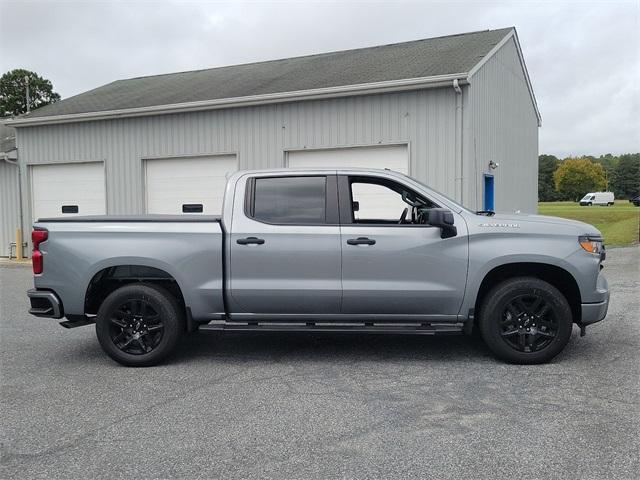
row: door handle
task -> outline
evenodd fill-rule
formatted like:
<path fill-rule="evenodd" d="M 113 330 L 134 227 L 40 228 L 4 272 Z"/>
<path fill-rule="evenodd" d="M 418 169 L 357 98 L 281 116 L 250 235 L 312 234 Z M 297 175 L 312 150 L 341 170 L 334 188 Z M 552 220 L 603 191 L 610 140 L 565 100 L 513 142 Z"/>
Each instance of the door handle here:
<path fill-rule="evenodd" d="M 359 237 L 355 239 L 349 239 L 347 240 L 347 244 L 352 245 L 373 245 L 377 242 L 375 240 L 367 238 L 368 237 Z"/>
<path fill-rule="evenodd" d="M 237 239 L 237 244 L 244 245 L 261 245 L 265 243 L 265 240 L 260 238 L 254 237 L 246 237 L 248 238 Z"/>

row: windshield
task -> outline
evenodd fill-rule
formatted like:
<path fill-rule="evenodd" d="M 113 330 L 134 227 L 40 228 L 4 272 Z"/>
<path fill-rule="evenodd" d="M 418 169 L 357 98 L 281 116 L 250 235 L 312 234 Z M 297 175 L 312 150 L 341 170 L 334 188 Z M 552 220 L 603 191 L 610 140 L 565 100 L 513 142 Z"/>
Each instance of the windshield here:
<path fill-rule="evenodd" d="M 422 182 L 414 178 L 407 175 L 401 173 L 401 175 L 408 178 L 417 183 L 426 189 L 434 192 L 448 201 L 452 203 L 459 208 L 459 209 L 471 214 L 475 214 L 477 213 L 461 205 L 457 201 L 442 193 L 436 190 Z"/>

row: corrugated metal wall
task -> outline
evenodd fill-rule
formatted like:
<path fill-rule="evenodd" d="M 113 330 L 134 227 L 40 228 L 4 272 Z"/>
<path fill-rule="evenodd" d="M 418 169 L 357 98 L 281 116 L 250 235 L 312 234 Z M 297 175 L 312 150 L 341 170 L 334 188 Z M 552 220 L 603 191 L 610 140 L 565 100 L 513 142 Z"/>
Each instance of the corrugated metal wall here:
<path fill-rule="evenodd" d="M 510 212 L 518 210 L 529 213 L 537 213 L 538 137 L 538 122 L 519 59 L 515 42 L 511 39 L 475 73 L 465 91 L 468 95 L 464 116 L 464 150 L 465 179 L 476 179 L 465 183 L 465 203 L 472 204 L 474 198 L 478 209 L 482 208 L 483 182 L 483 172 L 494 174 L 495 184 L 495 211 Z M 489 170 L 488 166 L 490 159 L 500 164 L 496 170 Z"/>
<path fill-rule="evenodd" d="M 17 138 L 21 164 L 32 164 L 105 160 L 107 176 L 107 208 L 109 214 L 134 214 L 143 212 L 143 159 L 151 157 L 173 157 L 186 155 L 235 153 L 238 157 L 240 169 L 284 167 L 285 151 L 291 149 L 368 145 L 387 143 L 409 143 L 410 172 L 415 177 L 450 195 L 454 193 L 455 92 L 452 87 L 390 94 L 342 98 L 180 114 L 22 128 Z M 26 225 L 30 220 L 29 195 L 24 195 Z M 28 178 L 26 165 L 24 169 L 25 193 Z"/>
<path fill-rule="evenodd" d="M 0 257 L 5 257 L 9 256 L 9 244 L 15 241 L 15 233 L 17 228 L 19 228 L 19 206 L 18 181 L 18 170 L 16 166 L 10 164 L 0 159 Z"/>
<path fill-rule="evenodd" d="M 108 214 L 135 214 L 143 212 L 143 159 L 196 155 L 237 154 L 240 169 L 284 167 L 286 150 L 408 143 L 410 155 L 410 175 L 453 197 L 456 185 L 455 143 L 456 94 L 453 88 L 435 89 L 269 105 L 243 108 L 20 128 L 17 137 L 22 172 L 25 225 L 32 223 L 29 187 L 29 165 L 62 162 L 106 161 L 107 208 Z M 496 210 L 535 212 L 537 203 L 537 174 L 538 130 L 536 117 L 514 43 L 511 39 L 472 77 L 470 86 L 463 87 L 462 109 L 462 201 L 471 208 L 482 208 L 482 175 L 491 159 L 501 166 L 489 173 L 495 174 Z M 3 232 L 6 228 L 5 211 L 17 211 L 6 207 L 3 201 Z"/>

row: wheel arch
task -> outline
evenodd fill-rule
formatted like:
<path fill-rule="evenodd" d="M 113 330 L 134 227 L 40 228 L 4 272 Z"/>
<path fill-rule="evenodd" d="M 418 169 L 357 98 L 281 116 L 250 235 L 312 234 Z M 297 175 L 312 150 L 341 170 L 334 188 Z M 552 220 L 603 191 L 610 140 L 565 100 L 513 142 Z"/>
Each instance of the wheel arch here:
<path fill-rule="evenodd" d="M 96 314 L 105 298 L 111 293 L 122 286 L 137 283 L 160 286 L 172 294 L 187 320 L 187 326 L 190 325 L 189 309 L 178 280 L 168 271 L 158 267 L 142 264 L 125 264 L 106 265 L 93 274 L 87 285 L 84 298 L 84 314 Z"/>
<path fill-rule="evenodd" d="M 566 298 L 570 306 L 572 313 L 572 318 L 574 323 L 580 323 L 581 319 L 581 296 L 579 287 L 577 282 L 573 275 L 568 271 L 559 266 L 545 263 L 527 262 L 513 262 L 496 266 L 486 273 L 480 285 L 475 301 L 474 311 L 479 313 L 482 303 L 493 286 L 501 282 L 510 278 L 521 277 L 533 277 L 547 282 L 557 288 Z"/>

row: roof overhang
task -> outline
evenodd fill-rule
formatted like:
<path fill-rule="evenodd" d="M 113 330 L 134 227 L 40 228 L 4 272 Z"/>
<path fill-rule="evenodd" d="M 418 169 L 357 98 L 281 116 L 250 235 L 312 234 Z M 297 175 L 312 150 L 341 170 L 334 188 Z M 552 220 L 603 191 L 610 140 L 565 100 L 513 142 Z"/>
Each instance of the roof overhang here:
<path fill-rule="evenodd" d="M 211 100 L 106 111 L 89 112 L 65 115 L 35 117 L 29 118 L 25 116 L 5 121 L 6 126 L 21 127 L 124 118 L 219 109 L 252 106 L 277 103 L 374 94 L 411 90 L 444 87 L 451 87 L 453 80 L 458 80 L 459 84 L 466 84 L 469 72 L 460 73 L 371 83 L 277 93 Z"/>

